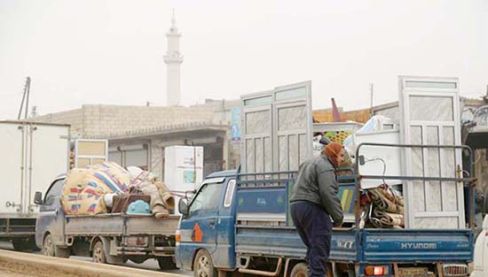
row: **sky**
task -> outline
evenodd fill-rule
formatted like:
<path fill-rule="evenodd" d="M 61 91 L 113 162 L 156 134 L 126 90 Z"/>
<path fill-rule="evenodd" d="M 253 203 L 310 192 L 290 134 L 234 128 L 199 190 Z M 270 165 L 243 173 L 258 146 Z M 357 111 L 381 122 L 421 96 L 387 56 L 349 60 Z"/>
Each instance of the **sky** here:
<path fill-rule="evenodd" d="M 380 104 L 398 100 L 398 75 L 445 76 L 460 78 L 460 95 L 476 98 L 487 92 L 488 78 L 488 0 L 419 0 L 399 1 L 383 0 L 334 1 L 328 0 L 313 1 L 269 0 L 222 1 L 104 0 L 65 1 L 57 0 L 0 0 L 0 119 L 13 119 L 17 117 L 26 76 L 32 77 L 30 105 L 36 105 L 38 113 L 44 114 L 78 108 L 85 104 L 144 105 L 162 106 L 166 104 L 166 70 L 163 58 L 166 51 L 166 34 L 171 24 L 171 15 L 174 8 L 178 28 L 182 34 L 180 43 L 184 61 L 181 67 L 182 105 L 186 106 L 204 102 L 205 98 L 218 99 L 237 99 L 243 94 L 268 90 L 278 86 L 308 80 L 312 81 L 313 109 L 330 108 L 330 98 L 334 97 L 338 105 L 347 110 L 370 107 L 370 83 L 374 84 L 373 104 Z"/>

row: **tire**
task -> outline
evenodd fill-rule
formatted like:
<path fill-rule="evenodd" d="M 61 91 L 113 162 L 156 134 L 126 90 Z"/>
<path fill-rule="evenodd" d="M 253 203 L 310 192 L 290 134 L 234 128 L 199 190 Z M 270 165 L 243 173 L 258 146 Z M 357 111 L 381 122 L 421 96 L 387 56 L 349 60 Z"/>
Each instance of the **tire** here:
<path fill-rule="evenodd" d="M 170 270 L 177 269 L 175 261 L 174 261 L 173 257 L 158 257 L 157 259 L 159 267 L 162 270 Z"/>
<path fill-rule="evenodd" d="M 40 250 L 37 247 L 33 238 L 14 238 L 13 240 L 12 238 L 12 243 L 14 250 L 19 251 L 31 252 Z"/>
<path fill-rule="evenodd" d="M 214 268 L 212 259 L 210 255 L 206 250 L 202 249 L 198 251 L 194 260 L 193 266 L 194 276 L 197 277 L 217 277 L 218 275 L 217 270 Z"/>
<path fill-rule="evenodd" d="M 355 277 L 356 275 L 354 270 L 347 270 L 346 272 L 348 277 Z"/>
<path fill-rule="evenodd" d="M 92 261 L 95 263 L 107 263 L 107 261 L 103 245 L 102 241 L 97 241 L 94 246 L 93 248 L 92 257 Z"/>
<path fill-rule="evenodd" d="M 112 256 L 107 253 L 106 253 L 104 245 L 102 241 L 98 240 L 95 244 L 92 251 L 92 261 L 96 263 L 100 263 L 116 265 L 120 265 L 124 264 L 125 260 L 125 258 L 121 256 Z"/>
<path fill-rule="evenodd" d="M 305 262 L 301 262 L 294 265 L 290 274 L 290 277 L 307 277 L 308 275 L 308 267 L 306 263 Z"/>
<path fill-rule="evenodd" d="M 52 236 L 49 234 L 47 234 L 43 241 L 42 250 L 41 250 L 43 255 L 53 257 L 55 256 L 55 246 L 52 240 Z"/>
<path fill-rule="evenodd" d="M 47 234 L 43 241 L 43 245 L 41 251 L 42 254 L 47 256 L 63 258 L 67 258 L 69 257 L 71 253 L 71 249 L 69 248 L 62 248 L 55 245 L 52 239 L 52 238 L 51 234 Z"/>

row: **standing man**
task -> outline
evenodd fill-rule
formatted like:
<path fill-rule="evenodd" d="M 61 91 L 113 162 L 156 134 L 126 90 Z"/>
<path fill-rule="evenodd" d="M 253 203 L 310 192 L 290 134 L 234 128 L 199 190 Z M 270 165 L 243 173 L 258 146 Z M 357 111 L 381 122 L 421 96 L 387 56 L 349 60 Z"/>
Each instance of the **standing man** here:
<path fill-rule="evenodd" d="M 338 187 L 335 173 L 335 169 L 344 161 L 344 149 L 341 144 L 332 142 L 325 147 L 320 156 L 308 160 L 301 164 L 299 170 L 297 178 L 290 201 L 291 205 L 291 216 L 298 232 L 302 240 L 307 247 L 307 254 L 306 258 L 309 268 L 309 276 L 318 277 L 323 277 L 326 273 L 326 265 L 330 252 L 332 225 L 339 226 L 343 220 L 343 213 L 339 198 L 337 197 Z"/>

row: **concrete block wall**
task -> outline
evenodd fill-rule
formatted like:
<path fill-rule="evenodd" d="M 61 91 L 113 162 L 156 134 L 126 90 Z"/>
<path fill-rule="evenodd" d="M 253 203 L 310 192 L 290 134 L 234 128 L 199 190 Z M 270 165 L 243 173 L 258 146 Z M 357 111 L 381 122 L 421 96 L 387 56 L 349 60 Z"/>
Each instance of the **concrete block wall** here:
<path fill-rule="evenodd" d="M 208 121 L 212 120 L 214 110 L 206 108 L 168 107 L 149 107 L 127 106 L 88 105 L 83 107 L 84 111 L 85 127 L 85 135 L 89 137 L 109 137 L 119 136 L 131 131 L 154 128 L 171 124 L 178 124 L 195 121 Z"/>
<path fill-rule="evenodd" d="M 56 123 L 61 124 L 71 124 L 71 134 L 74 136 L 82 136 L 84 133 L 84 124 L 83 109 L 74 109 L 76 110 L 71 110 L 57 113 L 53 114 L 49 114 L 33 118 L 32 120 L 38 122 Z"/>
<path fill-rule="evenodd" d="M 488 196 L 488 156 L 487 154 L 488 150 L 486 149 L 477 149 L 474 154 L 474 158 L 475 164 L 474 163 L 475 171 L 475 177 L 478 178 L 478 183 L 477 185 L 479 189 L 483 192 L 484 192 L 484 195 Z"/>
<path fill-rule="evenodd" d="M 84 137 L 108 138 L 122 135 L 130 131 L 148 129 L 175 124 L 179 124 L 191 122 L 212 122 L 215 116 L 214 111 L 215 107 L 211 106 L 179 107 L 157 107 L 135 106 L 95 105 L 84 105 L 79 109 L 40 116 L 32 119 L 39 122 L 58 123 L 70 124 L 72 127 L 72 134 Z"/>

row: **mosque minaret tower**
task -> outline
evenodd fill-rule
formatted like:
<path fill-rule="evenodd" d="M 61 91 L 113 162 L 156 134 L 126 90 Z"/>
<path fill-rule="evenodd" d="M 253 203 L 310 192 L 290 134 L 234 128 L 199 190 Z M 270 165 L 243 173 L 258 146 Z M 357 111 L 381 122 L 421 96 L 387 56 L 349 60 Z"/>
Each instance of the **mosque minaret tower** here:
<path fill-rule="evenodd" d="M 170 28 L 166 35 L 167 39 L 167 51 L 164 60 L 166 64 L 167 68 L 167 89 L 166 93 L 167 99 L 166 106 L 176 106 L 180 105 L 181 94 L 180 87 L 180 66 L 183 61 L 183 57 L 179 50 L 179 42 L 181 35 L 178 31 L 176 25 L 175 16 L 173 10 L 173 14 Z"/>

